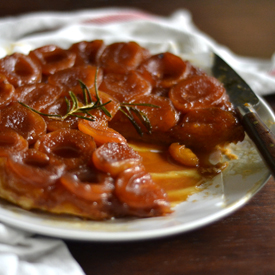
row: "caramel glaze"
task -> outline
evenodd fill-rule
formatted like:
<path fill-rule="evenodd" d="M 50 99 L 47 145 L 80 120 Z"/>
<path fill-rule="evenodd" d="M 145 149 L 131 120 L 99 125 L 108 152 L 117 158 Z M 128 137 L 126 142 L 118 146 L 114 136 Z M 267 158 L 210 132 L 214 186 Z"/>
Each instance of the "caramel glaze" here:
<path fill-rule="evenodd" d="M 222 85 L 215 79 L 189 63 L 170 53 L 162 53 L 152 56 L 148 50 L 133 42 L 124 42 L 107 45 L 101 40 L 78 42 L 66 50 L 54 45 L 49 45 L 33 50 L 27 55 L 16 53 L 0 59 L 0 196 L 5 199 L 26 209 L 37 209 L 60 214 L 69 214 L 91 219 L 100 220 L 126 216 L 149 217 L 171 214 L 173 205 L 184 200 L 191 194 L 197 191 L 196 187 L 204 181 L 205 177 L 214 175 L 222 171 L 227 164 L 220 163 L 218 146 L 222 147 L 229 143 L 241 141 L 244 137 L 244 132 L 236 117 L 234 110 Z M 88 115 L 83 112 L 60 121 L 42 114 L 63 116 L 68 113 L 68 102 L 71 107 L 74 102 L 69 92 L 73 92 L 79 106 L 86 105 L 85 97 L 79 85 L 78 79 L 84 81 L 90 94 L 89 99 L 97 102 L 98 96 L 109 113 L 97 108 L 88 112 L 95 117 L 93 121 L 82 119 Z M 41 113 L 34 112 L 31 108 Z"/>
<path fill-rule="evenodd" d="M 202 190 L 202 186 L 205 182 L 210 180 L 215 176 L 220 173 L 226 168 L 228 163 L 224 160 L 222 150 L 216 149 L 210 152 L 197 152 L 196 156 L 199 156 L 199 164 L 195 167 L 189 167 L 174 160 L 169 153 L 168 146 L 162 145 L 155 145 L 142 142 L 132 141 L 129 144 L 139 153 L 143 160 L 143 164 L 148 172 L 151 174 L 154 181 L 162 187 L 168 195 L 169 201 L 173 206 L 181 202 L 186 200 L 189 196 Z"/>

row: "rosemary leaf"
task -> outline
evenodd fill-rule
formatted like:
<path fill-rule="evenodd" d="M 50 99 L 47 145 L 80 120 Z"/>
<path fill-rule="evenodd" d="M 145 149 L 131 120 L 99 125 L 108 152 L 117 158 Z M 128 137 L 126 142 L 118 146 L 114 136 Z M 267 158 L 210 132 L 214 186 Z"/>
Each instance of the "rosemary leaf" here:
<path fill-rule="evenodd" d="M 85 105 L 89 104 L 88 103 L 88 100 L 86 90 L 86 85 L 80 80 L 78 80 L 79 84 L 80 84 L 84 100 Z"/>
<path fill-rule="evenodd" d="M 85 83 L 84 83 L 80 80 L 78 80 L 79 83 L 81 87 L 84 99 L 85 106 L 86 105 L 88 105 L 89 104 L 88 99 L 89 97 L 89 101 L 92 103 L 93 102 L 91 94 L 88 88 Z M 97 76 L 95 76 L 95 83 L 97 80 Z M 87 99 L 87 95 L 88 93 L 88 97 Z"/>
<path fill-rule="evenodd" d="M 65 97 L 65 100 L 67 108 L 67 113 L 69 113 L 71 109 L 71 104 L 67 97 Z"/>
<path fill-rule="evenodd" d="M 121 102 L 121 106 L 120 110 L 122 110 L 122 108 L 125 108 L 127 110 L 127 114 L 125 111 L 123 112 L 135 127 L 137 129 L 138 133 L 142 135 L 141 133 L 142 133 L 141 127 L 138 125 L 133 116 L 131 112 L 135 113 L 138 118 L 145 127 L 150 135 L 152 132 L 152 126 L 149 119 L 144 112 L 134 107 L 137 106 L 143 106 L 155 108 L 159 108 L 161 107 L 153 104 L 145 103 L 133 103 L 123 102 L 122 104 Z"/>
<path fill-rule="evenodd" d="M 149 119 L 144 112 L 141 111 L 133 107 L 130 107 L 130 110 L 136 114 L 139 119 L 145 127 L 149 133 L 150 135 L 152 132 L 152 126 Z"/>
<path fill-rule="evenodd" d="M 88 105 L 86 106 L 79 107 L 78 112 L 82 112 L 80 111 L 84 112 L 87 112 L 97 108 L 97 106 L 91 105 L 92 106 Z"/>
<path fill-rule="evenodd" d="M 111 118 L 112 116 L 109 111 L 105 108 L 103 104 L 102 103 L 100 109 L 101 107 L 101 109 L 105 114 L 106 115 Z"/>
<path fill-rule="evenodd" d="M 133 117 L 129 109 L 125 106 L 121 106 L 119 109 L 130 121 L 135 128 L 139 135 L 143 136 L 143 133 L 141 128 L 137 123 Z M 123 110 L 125 109 L 128 111 Z"/>
<path fill-rule="evenodd" d="M 94 120 L 95 120 L 95 116 L 86 111 L 83 111 L 84 114 L 87 114 L 85 115 L 89 117 Z M 84 120 L 86 118 L 85 116 Z M 88 118 L 87 120 L 89 120 Z"/>
<path fill-rule="evenodd" d="M 105 114 L 106 115 L 111 118 L 112 116 L 108 110 L 104 107 L 104 104 L 102 104 L 101 100 L 98 93 L 97 80 L 97 79 L 99 68 L 97 67 L 95 75 L 95 82 L 94 84 L 95 88 L 95 92 L 97 101 L 96 100 L 97 105 L 98 105 L 102 106 L 100 107 L 101 109 Z"/>
<path fill-rule="evenodd" d="M 53 114 L 45 114 L 34 109 L 27 105 L 22 102 L 18 102 L 18 103 L 34 112 L 40 115 L 46 116 L 58 119 L 61 119 L 62 117 L 61 115 Z"/>
<path fill-rule="evenodd" d="M 69 91 L 69 94 L 73 103 L 72 108 L 71 106 L 70 112 L 79 108 L 78 100 L 75 94 L 71 91 Z"/>
<path fill-rule="evenodd" d="M 95 80 L 94 84 L 95 88 L 96 98 L 99 104 L 100 103 L 101 105 L 101 101 L 98 94 L 97 79 L 99 68 L 97 67 L 95 75 Z"/>

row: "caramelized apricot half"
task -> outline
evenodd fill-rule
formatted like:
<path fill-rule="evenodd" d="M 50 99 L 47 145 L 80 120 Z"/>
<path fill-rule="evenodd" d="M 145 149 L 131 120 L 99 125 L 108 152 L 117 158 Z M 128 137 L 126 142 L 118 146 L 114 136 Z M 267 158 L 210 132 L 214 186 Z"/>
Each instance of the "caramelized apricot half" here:
<path fill-rule="evenodd" d="M 36 187 L 44 188 L 55 183 L 59 179 L 62 174 L 64 170 L 64 165 L 60 164 L 61 165 L 52 165 L 49 158 L 47 154 L 41 152 L 33 149 L 29 149 L 24 153 L 8 158 L 7 163 L 7 167 L 13 174 L 15 176 L 25 183 L 32 185 Z"/>
<path fill-rule="evenodd" d="M 106 121 L 102 120 L 89 121 L 83 119 L 78 122 L 78 127 L 80 131 L 93 137 L 96 144 L 99 146 L 103 144 L 108 142 L 125 143 L 127 142 L 125 138 L 120 134 L 116 131 L 109 127 L 108 126 Z"/>
<path fill-rule="evenodd" d="M 199 158 L 193 153 L 191 149 L 185 147 L 185 145 L 181 145 L 178 143 L 172 143 L 169 147 L 169 152 L 173 159 L 182 164 L 189 167 L 197 167 L 199 164 Z"/>
<path fill-rule="evenodd" d="M 0 130 L 7 128 L 12 129 L 25 138 L 29 143 L 29 144 L 33 144 L 38 138 L 46 133 L 46 124 L 43 118 L 38 114 L 25 107 L 18 103 L 13 103 L 5 108 L 0 110 L 0 118 L 1 116 L 0 125 Z"/>
<path fill-rule="evenodd" d="M 87 65 L 83 66 L 79 66 L 66 69 L 60 71 L 50 76 L 49 75 L 48 82 L 51 84 L 59 86 L 63 86 L 66 92 L 71 91 L 78 95 L 82 95 L 82 90 L 78 80 L 81 80 L 86 85 L 88 89 L 92 90 L 94 87 L 95 81 L 95 77 L 97 68 L 93 66 Z M 99 69 L 97 76 L 97 87 L 98 85 L 98 88 L 102 81 L 103 75 L 102 70 Z"/>
<path fill-rule="evenodd" d="M 104 174 L 99 175 L 97 170 L 97 175 L 95 175 L 93 180 L 85 181 L 81 180 L 76 174 L 71 173 L 67 173 L 62 176 L 60 180 L 61 184 L 71 193 L 80 198 L 92 202 L 96 202 L 105 201 L 109 199 L 112 195 L 114 188 L 114 182 L 113 178 L 107 175 L 102 175 Z"/>
<path fill-rule="evenodd" d="M 95 167 L 101 171 L 108 173 L 113 176 L 117 175 L 121 172 L 128 168 L 141 164 L 142 159 L 139 154 L 126 144 L 124 143 L 117 143 L 111 142 L 113 143 L 106 143 L 101 146 L 95 150 L 92 157 Z"/>
<path fill-rule="evenodd" d="M 15 88 L 22 85 L 31 84 L 41 82 L 41 69 L 39 65 L 30 57 L 26 55 L 19 53 L 15 53 L 0 59 L 0 73 L 4 74 L 8 80 Z"/>
<path fill-rule="evenodd" d="M 150 93 L 152 89 L 150 83 L 135 71 L 131 71 L 126 74 L 110 73 L 105 75 L 102 83 L 99 90 L 105 91 L 116 99 L 121 102 L 128 102 L 137 96 L 141 95 L 145 95 Z"/>
<path fill-rule="evenodd" d="M 136 106 L 136 108 L 144 113 L 148 118 L 152 127 L 152 131 L 167 131 L 174 126 L 175 126 L 178 121 L 179 117 L 178 113 L 175 109 L 170 99 L 155 95 L 146 95 L 137 97 L 130 102 L 136 104 L 144 103 L 145 104 L 151 104 L 157 107 L 143 106 Z"/>
<path fill-rule="evenodd" d="M 139 66 L 141 62 L 145 60 L 149 55 L 149 51 L 143 48 L 135 42 L 119 42 L 108 45 L 104 50 L 100 58 L 100 65 L 104 70 L 104 72 L 125 73 L 129 71 L 134 70 Z"/>
<path fill-rule="evenodd" d="M 183 61 L 180 57 L 168 52 L 158 54 L 151 57 L 146 60 L 139 66 L 138 70 L 142 76 L 146 79 L 155 87 L 169 88 L 180 81 L 180 80 L 184 79 L 188 76 L 191 66 L 189 62 Z"/>
<path fill-rule="evenodd" d="M 235 142 L 242 141 L 244 137 L 244 132 L 242 126 L 238 123 L 236 118 L 232 112 L 225 111 L 220 109 L 216 107 L 211 107 L 213 108 L 209 108 L 194 110 L 189 112 L 185 115 L 180 123 L 175 127 L 173 129 L 172 135 L 173 135 L 184 144 L 188 147 L 206 150 L 210 151 L 217 145 L 226 144 L 230 142 Z"/>
<path fill-rule="evenodd" d="M 48 132 L 52 132 L 58 130 L 62 128 L 66 128 L 77 129 L 78 117 L 70 116 L 65 120 L 57 120 L 47 116 L 43 116 L 44 119 L 47 125 L 47 130 Z M 66 102 L 65 97 L 60 97 L 50 105 L 45 108 L 41 109 L 40 111 L 45 114 L 58 115 L 64 116 L 67 112 L 67 106 Z"/>
<path fill-rule="evenodd" d="M 65 164 L 67 170 L 71 170 L 76 168 L 89 162 L 94 151 L 96 147 L 96 145 L 92 137 L 74 129 L 61 129 L 47 134 L 38 139 L 34 146 L 34 148 L 46 154 L 50 157 L 51 162 L 59 164 L 60 163 Z"/>
<path fill-rule="evenodd" d="M 122 172 L 118 177 L 116 181 L 115 188 L 115 193 L 119 200 L 124 203 L 133 208 L 149 208 L 153 209 L 159 207 L 166 211 L 169 209 L 169 204 L 167 201 L 166 193 L 153 181 L 149 173 L 146 172 L 143 167 L 137 166 L 128 169 Z"/>
<path fill-rule="evenodd" d="M 195 76 L 184 80 L 183 80 L 173 87 L 171 89 L 169 93 L 169 97 L 173 103 L 176 108 L 182 112 L 185 113 L 191 110 L 211 107 L 220 103 L 223 97 L 226 92 L 224 87 L 218 80 L 213 77 L 207 76 Z"/>
<path fill-rule="evenodd" d="M 30 52 L 29 56 L 35 60 L 40 64 L 42 69 L 42 73 L 46 75 L 54 74 L 56 72 L 73 66 L 75 62 L 76 55 L 72 52 L 63 49 L 55 45 L 48 45 L 36 49 Z"/>
<path fill-rule="evenodd" d="M 20 87 L 17 88 L 15 92 L 15 98 L 20 102 L 24 103 L 30 107 L 38 111 L 40 111 L 55 102 L 61 94 L 62 90 L 57 86 L 51 85 L 47 83 L 39 83 L 37 84 L 27 85 Z"/>
<path fill-rule="evenodd" d="M 11 129 L 7 128 L 6 129 L 2 129 L 0 132 L 0 156 L 8 156 L 9 154 L 13 154 L 13 153 L 26 151 L 28 148 L 28 143 L 26 139 L 25 139 L 15 131 Z"/>
<path fill-rule="evenodd" d="M 76 54 L 75 66 L 85 65 L 86 64 L 97 65 L 99 61 L 100 56 L 103 51 L 105 47 L 103 40 L 95 40 L 91 41 L 83 41 L 76 43 L 73 44 L 68 50 Z"/>

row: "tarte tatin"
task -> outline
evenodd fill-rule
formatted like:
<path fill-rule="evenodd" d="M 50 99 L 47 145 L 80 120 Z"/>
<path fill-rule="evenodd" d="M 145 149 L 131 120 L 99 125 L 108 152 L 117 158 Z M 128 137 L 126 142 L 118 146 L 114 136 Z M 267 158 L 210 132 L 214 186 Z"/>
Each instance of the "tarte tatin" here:
<path fill-rule="evenodd" d="M 0 197 L 25 209 L 36 209 L 58 214 L 67 214 L 95 220 L 101 220 L 126 216 L 147 217 L 166 215 L 172 212 L 171 200 L 161 182 L 166 180 L 153 174 L 167 171 L 162 167 L 173 166 L 178 172 L 185 167 L 202 175 L 219 173 L 223 168 L 223 163 L 209 161 L 211 156 L 229 143 L 236 143 L 244 139 L 244 131 L 237 118 L 224 88 L 218 80 L 175 55 L 168 52 L 153 55 L 146 49 L 134 42 L 123 42 L 107 45 L 101 40 L 76 42 L 68 49 L 63 49 L 55 45 L 47 45 L 31 51 L 26 55 L 17 52 L 0 59 Z M 161 154 L 152 158 L 143 149 L 149 147 Z"/>

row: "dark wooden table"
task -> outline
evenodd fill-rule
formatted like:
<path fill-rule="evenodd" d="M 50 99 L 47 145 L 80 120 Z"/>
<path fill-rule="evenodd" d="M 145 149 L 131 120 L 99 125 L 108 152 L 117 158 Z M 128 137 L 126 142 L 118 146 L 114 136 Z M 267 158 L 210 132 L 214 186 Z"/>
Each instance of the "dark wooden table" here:
<path fill-rule="evenodd" d="M 189 233 L 156 240 L 121 243 L 99 243 L 66 241 L 67 245 L 75 258 L 87 274 L 99 275 L 103 274 L 110 275 L 137 275 L 141 274 L 146 275 L 213 274 L 275 274 L 275 183 L 273 176 L 258 194 L 245 206 L 230 216 L 211 225 Z M 180 8 L 185 8 L 192 12 L 194 23 L 202 30 L 207 33 L 220 43 L 230 47 L 236 54 L 264 58 L 270 58 L 275 49 L 275 0 L 242 0 L 238 1 L 214 0 L 185 0 L 175 0 L 171 1 L 161 0 L 154 1 L 142 0 L 131 1 L 123 0 L 83 0 L 79 1 L 71 0 L 38 0 L 34 1 L 10 0 L 0 2 L 0 16 L 7 16 L 20 14 L 33 11 L 58 10 L 74 10 L 78 9 L 116 6 L 123 7 L 135 7 L 161 15 L 167 15 Z M 275 95 L 265 97 L 275 111 Z"/>

